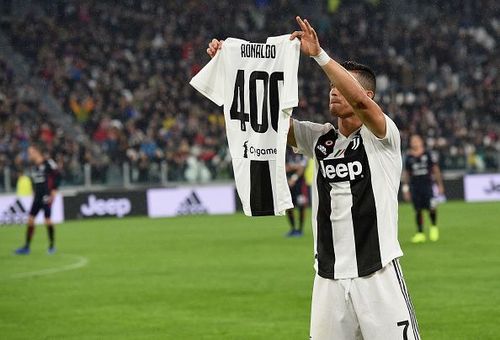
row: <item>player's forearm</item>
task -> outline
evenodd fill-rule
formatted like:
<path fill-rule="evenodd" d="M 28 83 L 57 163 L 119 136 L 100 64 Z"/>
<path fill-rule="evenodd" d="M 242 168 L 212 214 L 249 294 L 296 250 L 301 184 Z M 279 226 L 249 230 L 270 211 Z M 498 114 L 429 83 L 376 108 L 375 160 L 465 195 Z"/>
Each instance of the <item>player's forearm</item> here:
<path fill-rule="evenodd" d="M 385 136 L 386 131 L 385 118 L 381 109 L 367 94 L 365 89 L 361 85 L 344 67 L 332 59 L 326 64 L 321 67 L 330 80 L 353 108 L 355 113 L 360 119 L 377 137 L 381 138 Z"/>
<path fill-rule="evenodd" d="M 321 67 L 329 79 L 336 87 L 354 109 L 369 105 L 365 102 L 368 98 L 366 94 L 364 89 L 359 83 L 346 69 L 333 59 L 329 59 L 331 60 L 325 65 Z"/>

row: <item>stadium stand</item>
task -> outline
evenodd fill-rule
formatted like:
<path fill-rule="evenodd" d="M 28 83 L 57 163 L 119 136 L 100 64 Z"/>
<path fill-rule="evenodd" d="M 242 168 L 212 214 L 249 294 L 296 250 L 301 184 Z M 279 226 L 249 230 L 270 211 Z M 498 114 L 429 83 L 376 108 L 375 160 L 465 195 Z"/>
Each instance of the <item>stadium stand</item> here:
<path fill-rule="evenodd" d="M 24 13 L 20 18 L 12 16 L 3 28 L 14 48 L 26 57 L 32 76 L 40 78 L 63 108 L 83 130 L 91 141 L 83 144 L 61 132 L 57 123 L 46 118 L 44 108 L 28 85 L 16 82 L 14 72 L 5 60 L 0 62 L 0 176 L 9 168 L 13 177 L 24 164 L 26 146 L 30 138 L 39 138 L 46 143 L 63 170 L 64 184 L 77 184 L 83 181 L 83 163 L 91 164 L 94 183 L 108 183 L 125 163 L 130 164 L 134 183 L 159 182 L 162 169 L 168 169 L 167 181 L 205 181 L 232 177 L 221 110 L 201 97 L 188 85 L 188 81 L 208 60 L 205 50 L 210 38 L 238 37 L 253 41 L 262 41 L 268 36 L 288 33 L 295 29 L 293 17 L 298 13 L 306 13 L 318 28 L 320 39 L 332 54 L 342 59 L 352 59 L 369 64 L 378 74 L 378 98 L 383 107 L 393 118 L 400 129 L 405 149 L 409 134 L 416 132 L 423 134 L 429 147 L 440 154 L 442 168 L 478 172 L 500 168 L 499 58 L 496 52 L 500 35 L 499 13 L 494 13 L 494 0 L 446 2 L 426 1 L 390 7 L 386 2 L 344 2 L 337 8 L 327 8 L 327 2 L 312 11 L 304 1 L 244 1 L 236 7 L 230 0 L 209 3 L 197 1 L 105 1 L 80 3 L 69 1 L 43 7 L 41 11 Z M 327 97 L 329 86 L 321 71 L 313 62 L 302 60 L 300 68 L 300 101 L 295 117 L 320 122 L 328 120 Z M 439 16 L 441 11 L 448 13 L 446 17 Z"/>

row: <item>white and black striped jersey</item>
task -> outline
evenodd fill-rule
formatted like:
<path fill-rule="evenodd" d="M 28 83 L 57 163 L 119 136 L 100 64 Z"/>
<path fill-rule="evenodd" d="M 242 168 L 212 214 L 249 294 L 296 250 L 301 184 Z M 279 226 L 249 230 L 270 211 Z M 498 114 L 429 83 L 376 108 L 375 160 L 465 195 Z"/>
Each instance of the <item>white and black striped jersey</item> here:
<path fill-rule="evenodd" d="M 239 39 L 229 38 L 225 41 L 223 47 L 216 55 L 190 82 L 192 86 L 219 106 L 224 105 L 224 111 L 227 137 L 234 170 L 236 186 L 245 214 L 249 216 L 274 215 L 283 215 L 286 210 L 293 207 L 286 177 L 285 164 L 286 142 L 292 108 L 298 106 L 298 87 L 297 76 L 300 51 L 300 43 L 297 39 L 290 41 L 289 35 L 268 38 L 266 43 L 253 43 Z"/>
<path fill-rule="evenodd" d="M 385 115 L 387 130 L 385 138 L 379 139 L 364 125 L 348 137 L 344 136 L 329 123 L 323 125 L 309 122 L 294 121 L 294 129 L 298 152 L 315 159 L 315 174 L 312 193 L 312 218 L 315 259 L 315 269 L 321 277 L 333 279 L 353 278 L 368 275 L 380 269 L 395 258 L 403 255 L 397 238 L 398 214 L 398 202 L 397 198 L 402 168 L 399 131 L 394 123 L 389 117 Z"/>

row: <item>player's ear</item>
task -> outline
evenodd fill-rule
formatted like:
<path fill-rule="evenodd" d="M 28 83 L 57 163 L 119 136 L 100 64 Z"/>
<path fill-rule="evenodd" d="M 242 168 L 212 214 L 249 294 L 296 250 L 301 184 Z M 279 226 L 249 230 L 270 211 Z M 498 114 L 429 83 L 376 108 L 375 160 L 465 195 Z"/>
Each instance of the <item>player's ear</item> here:
<path fill-rule="evenodd" d="M 367 90 L 366 93 L 371 99 L 375 99 L 374 98 L 375 93 L 371 90 Z"/>

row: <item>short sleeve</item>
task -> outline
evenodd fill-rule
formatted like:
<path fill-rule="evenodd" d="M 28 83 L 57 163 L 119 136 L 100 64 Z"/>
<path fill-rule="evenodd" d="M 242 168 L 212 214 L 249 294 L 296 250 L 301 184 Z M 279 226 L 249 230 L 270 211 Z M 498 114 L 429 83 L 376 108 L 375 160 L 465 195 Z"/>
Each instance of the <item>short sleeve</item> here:
<path fill-rule="evenodd" d="M 49 179 L 49 189 L 52 190 L 57 190 L 60 184 L 61 180 L 61 175 L 58 169 L 57 163 L 54 160 L 50 159 L 47 162 L 46 174 Z"/>
<path fill-rule="evenodd" d="M 216 55 L 198 74 L 193 77 L 189 84 L 194 87 L 194 88 L 219 106 L 224 105 L 224 76 L 225 78 L 223 60 L 223 48 Z"/>
<path fill-rule="evenodd" d="M 310 158 L 314 158 L 314 145 L 318 138 L 333 128 L 332 124 L 320 124 L 314 123 L 307 121 L 300 121 L 293 119 L 293 126 L 295 139 L 297 146 L 294 151 L 302 154 Z"/>
<path fill-rule="evenodd" d="M 282 102 L 282 109 L 292 108 L 298 106 L 298 70 L 300 55 L 300 43 L 298 39 L 290 41 L 287 35 L 286 37 L 287 41 L 285 42 L 286 46 L 286 56 L 284 68 L 284 84 L 282 93 L 284 94 Z"/>
<path fill-rule="evenodd" d="M 375 139 L 379 141 L 385 146 L 399 149 L 401 143 L 399 130 L 394 122 L 390 117 L 385 114 L 384 115 L 386 123 L 386 134 L 383 138 L 379 138 L 376 136 L 370 131 L 370 133 L 374 138 Z M 365 126 L 363 127 L 367 129 L 368 130 Z"/>
<path fill-rule="evenodd" d="M 52 171 L 56 171 L 58 170 L 58 166 L 56 162 L 52 159 L 48 159 L 47 163 L 48 163 L 50 169 L 48 170 Z"/>

